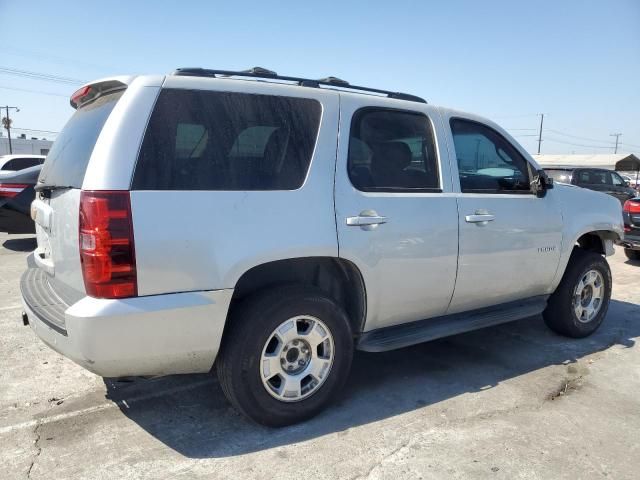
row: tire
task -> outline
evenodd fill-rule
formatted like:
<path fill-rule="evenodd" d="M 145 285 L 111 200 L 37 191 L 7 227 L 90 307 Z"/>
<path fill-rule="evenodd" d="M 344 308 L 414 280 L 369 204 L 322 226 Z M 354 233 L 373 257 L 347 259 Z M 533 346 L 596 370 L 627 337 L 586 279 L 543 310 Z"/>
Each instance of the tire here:
<path fill-rule="evenodd" d="M 262 291 L 244 300 L 231 313 L 216 365 L 218 377 L 226 397 L 238 411 L 258 423 L 272 427 L 280 427 L 303 421 L 316 415 L 340 392 L 349 374 L 353 355 L 354 344 L 348 317 L 342 308 L 322 291 L 314 287 L 286 286 Z M 285 369 L 291 369 L 293 364 L 300 371 L 290 375 Z M 296 366 L 304 357 L 309 363 L 305 366 Z M 293 390 L 284 389 L 290 379 Z M 316 348 L 312 348 L 321 338 L 325 338 Z M 297 388 L 296 379 L 300 380 L 301 388 Z M 317 376 L 310 375 L 316 369 Z M 276 374 L 267 380 L 274 370 Z"/>
<path fill-rule="evenodd" d="M 543 314 L 544 320 L 548 327 L 557 333 L 572 338 L 582 338 L 590 335 L 598 329 L 606 315 L 610 301 L 612 280 L 609 266 L 605 258 L 600 254 L 576 248 L 573 252 L 566 270 L 559 285 L 548 301 L 548 305 Z M 589 284 L 594 278 L 595 280 L 591 287 L 591 296 L 589 296 L 589 289 L 580 289 L 586 294 L 580 298 L 580 306 L 589 301 L 594 301 L 582 309 L 578 306 L 578 301 L 575 295 L 581 281 L 585 284 Z M 601 295 L 601 300 L 595 309 L 597 295 Z M 598 277 L 601 284 L 601 290 L 597 289 Z M 595 307 L 591 317 L 589 307 Z M 578 311 L 581 311 L 581 318 L 578 317 Z"/>
<path fill-rule="evenodd" d="M 625 248 L 624 251 L 626 256 L 629 260 L 636 261 L 640 261 L 640 250 L 635 250 L 627 248 Z"/>

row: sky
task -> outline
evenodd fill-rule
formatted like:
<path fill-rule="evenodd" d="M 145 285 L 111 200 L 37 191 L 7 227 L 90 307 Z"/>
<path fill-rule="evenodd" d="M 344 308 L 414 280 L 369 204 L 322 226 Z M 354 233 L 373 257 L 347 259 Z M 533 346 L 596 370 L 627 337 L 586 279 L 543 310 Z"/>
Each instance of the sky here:
<path fill-rule="evenodd" d="M 540 113 L 545 113 L 541 153 L 613 153 L 615 138 L 609 135 L 621 132 L 619 151 L 640 154 L 640 0 L 492 1 L 453 0 L 441 1 L 254 1 L 119 1 L 101 2 L 0 0 L 0 104 L 20 107 L 20 112 L 10 112 L 15 133 L 54 139 L 73 112 L 68 99 L 80 84 L 73 83 L 119 74 L 167 73 L 178 67 L 202 67 L 237 70 L 259 65 L 285 75 L 318 78 L 334 75 L 353 84 L 406 92 L 424 97 L 430 103 L 484 115 L 502 125 L 531 153 L 536 153 Z M 64 83 L 9 74 L 6 68 L 72 79 Z"/>

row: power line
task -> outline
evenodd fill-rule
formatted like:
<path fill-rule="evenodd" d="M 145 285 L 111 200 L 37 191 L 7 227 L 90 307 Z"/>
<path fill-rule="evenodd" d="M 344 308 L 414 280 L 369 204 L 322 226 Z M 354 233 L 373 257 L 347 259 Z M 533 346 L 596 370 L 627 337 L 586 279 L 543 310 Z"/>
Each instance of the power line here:
<path fill-rule="evenodd" d="M 521 118 L 528 117 L 537 116 L 540 114 L 532 113 L 531 114 L 527 114 L 507 115 L 491 115 L 490 118 Z"/>
<path fill-rule="evenodd" d="M 19 56 L 44 61 L 48 63 L 54 63 L 62 65 L 76 65 L 85 68 L 89 68 L 106 72 L 114 68 L 108 68 L 104 66 L 86 62 L 77 59 L 73 59 L 49 53 L 40 53 L 33 51 L 9 46 L 5 49 L 5 53 L 15 56 Z"/>
<path fill-rule="evenodd" d="M 34 129 L 22 128 L 14 127 L 13 130 L 17 130 L 31 132 L 49 133 L 52 134 L 58 134 L 61 132 L 55 131 L 51 131 L 38 129 Z"/>
<path fill-rule="evenodd" d="M 551 141 L 557 143 L 565 144 L 575 146 L 585 147 L 590 148 L 594 148 L 605 149 L 609 150 L 614 147 L 597 146 L 595 145 L 590 145 L 578 144 L 574 143 L 547 137 L 545 137 L 546 142 L 547 141 Z"/>
<path fill-rule="evenodd" d="M 599 143 L 604 143 L 612 145 L 615 143 L 613 142 L 600 140 L 591 138 L 578 136 L 552 129 L 548 129 L 546 130 L 560 135 L 578 139 L 581 140 L 585 140 L 594 142 Z"/>
<path fill-rule="evenodd" d="M 32 79 L 74 85 L 86 83 L 86 81 L 72 78 L 42 73 L 16 69 L 0 66 L 0 74 L 9 75 Z"/>
<path fill-rule="evenodd" d="M 63 97 L 67 98 L 71 95 L 67 95 L 50 92 L 43 92 L 35 90 L 26 89 L 13 87 L 4 86 L 0 85 L 0 89 L 12 90 L 17 91 L 32 93 L 44 95 L 55 96 Z"/>

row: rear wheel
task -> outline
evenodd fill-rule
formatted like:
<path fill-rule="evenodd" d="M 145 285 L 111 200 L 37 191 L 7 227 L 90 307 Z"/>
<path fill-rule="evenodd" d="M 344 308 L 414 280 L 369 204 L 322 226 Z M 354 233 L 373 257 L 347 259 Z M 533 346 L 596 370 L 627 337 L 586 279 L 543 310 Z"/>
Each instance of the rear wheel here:
<path fill-rule="evenodd" d="M 217 363 L 217 373 L 225 395 L 237 410 L 259 423 L 270 426 L 283 426 L 307 419 L 320 412 L 342 387 L 349 373 L 354 347 L 348 319 L 342 308 L 320 290 L 310 287 L 288 286 L 262 292 L 247 299 L 232 313 Z"/>
<path fill-rule="evenodd" d="M 561 282 L 556 290 L 549 300 L 547 308 L 543 313 L 544 320 L 551 329 L 558 333 L 569 337 L 580 338 L 590 335 L 600 326 L 607 312 L 610 299 L 612 282 L 610 269 L 606 259 L 599 254 L 576 248 L 573 253 Z"/>
<path fill-rule="evenodd" d="M 635 250 L 627 248 L 624 249 L 625 254 L 629 260 L 636 261 L 640 261 L 640 250 Z"/>

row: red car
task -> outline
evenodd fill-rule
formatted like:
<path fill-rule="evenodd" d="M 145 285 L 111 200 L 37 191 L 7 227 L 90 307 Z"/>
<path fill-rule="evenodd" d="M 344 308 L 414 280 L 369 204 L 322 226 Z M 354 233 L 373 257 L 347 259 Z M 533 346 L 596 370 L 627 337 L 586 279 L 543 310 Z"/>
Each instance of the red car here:
<path fill-rule="evenodd" d="M 631 260 L 640 260 L 640 196 L 638 196 L 625 202 L 623 208 L 623 214 L 625 234 L 624 239 L 620 243 L 625 249 L 626 256 Z"/>

